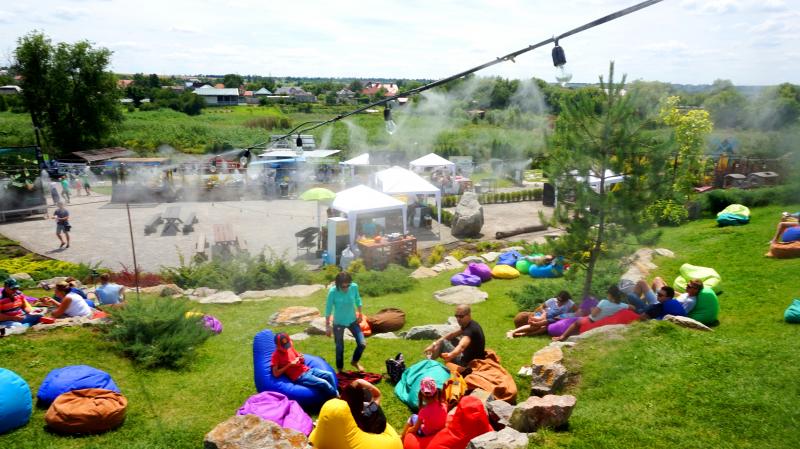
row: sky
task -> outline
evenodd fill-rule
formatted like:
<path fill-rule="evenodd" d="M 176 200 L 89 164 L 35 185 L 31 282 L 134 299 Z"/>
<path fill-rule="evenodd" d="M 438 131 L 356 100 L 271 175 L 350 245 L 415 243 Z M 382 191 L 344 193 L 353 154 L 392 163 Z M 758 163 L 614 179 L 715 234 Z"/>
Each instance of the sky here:
<path fill-rule="evenodd" d="M 38 0 L 34 2 L 0 2 L 0 67 L 11 62 L 18 38 L 34 30 L 42 31 L 55 42 L 89 41 L 113 51 L 111 70 L 120 73 L 156 73 L 164 75 L 221 74 L 232 73 L 276 76 L 441 79 L 567 31 L 639 2 L 634 0 L 405 0 L 401 1 L 297 0 L 293 2 L 252 0 L 207 3 L 198 1 Z M 666 0 L 653 6 L 562 40 L 573 82 L 596 82 L 614 60 L 617 73 L 627 74 L 628 80 L 660 81 L 685 84 L 709 84 L 718 79 L 728 79 L 737 85 L 772 85 L 784 82 L 800 83 L 800 0 Z M 481 71 L 477 75 L 525 79 L 535 77 L 555 82 L 556 71 L 551 64 L 551 44 Z"/>

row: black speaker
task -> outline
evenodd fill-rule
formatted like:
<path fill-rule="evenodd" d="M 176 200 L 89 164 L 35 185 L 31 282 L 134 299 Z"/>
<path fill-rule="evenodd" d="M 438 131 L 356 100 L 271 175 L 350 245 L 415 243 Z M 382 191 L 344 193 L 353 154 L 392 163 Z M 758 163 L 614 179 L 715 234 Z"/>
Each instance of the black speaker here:
<path fill-rule="evenodd" d="M 551 207 L 555 206 L 555 190 L 553 185 L 549 183 L 545 183 L 543 186 L 543 190 L 542 201 L 543 205 Z"/>

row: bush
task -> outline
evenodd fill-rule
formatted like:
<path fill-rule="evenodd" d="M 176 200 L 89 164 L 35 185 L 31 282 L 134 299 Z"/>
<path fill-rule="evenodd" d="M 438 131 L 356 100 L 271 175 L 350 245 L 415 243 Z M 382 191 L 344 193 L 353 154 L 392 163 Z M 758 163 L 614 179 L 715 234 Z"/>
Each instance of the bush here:
<path fill-rule="evenodd" d="M 323 277 L 324 282 L 328 283 L 332 282 L 341 270 L 337 265 L 327 265 L 322 268 L 321 273 L 322 279 Z"/>
<path fill-rule="evenodd" d="M 476 249 L 480 252 L 495 251 L 501 248 L 502 244 L 498 242 L 488 241 L 481 241 L 476 244 Z"/>
<path fill-rule="evenodd" d="M 683 205 L 678 203 L 673 200 L 657 200 L 656 202 L 646 207 L 642 214 L 643 218 L 648 221 L 651 221 L 663 226 L 664 225 L 678 226 L 688 220 L 689 215 L 688 211 Z"/>
<path fill-rule="evenodd" d="M 420 256 L 417 254 L 413 254 L 408 257 L 407 264 L 407 266 L 412 269 L 414 269 L 419 268 L 422 264 Z"/>
<path fill-rule="evenodd" d="M 731 204 L 741 204 L 748 207 L 756 207 L 777 204 L 793 204 L 797 202 L 800 197 L 800 182 L 793 182 L 795 183 L 778 186 L 757 188 L 747 190 L 739 189 L 712 190 L 697 197 L 701 205 L 704 212 L 708 214 L 716 214 Z"/>
<path fill-rule="evenodd" d="M 410 290 L 417 285 L 417 280 L 409 277 L 410 270 L 395 264 L 390 264 L 384 271 L 365 271 L 357 273 L 353 277 L 355 282 L 358 284 L 360 293 L 368 296 L 375 297 L 385 295 L 391 293 L 402 293 Z"/>
<path fill-rule="evenodd" d="M 461 249 L 457 249 L 452 251 L 451 251 L 449 255 L 460 261 L 462 259 L 467 256 L 467 252 L 465 250 Z"/>
<path fill-rule="evenodd" d="M 50 259 L 42 260 L 37 256 L 30 254 L 19 257 L 15 257 L 0 260 L 0 270 L 11 274 L 18 273 L 28 273 L 35 281 L 62 276 L 71 276 L 79 280 L 84 281 L 90 278 L 92 271 L 97 270 L 100 264 L 90 265 L 82 263 L 78 264 Z"/>
<path fill-rule="evenodd" d="M 136 278 L 134 270 L 121 263 L 122 269 L 118 272 L 111 273 L 111 282 L 123 285 L 129 287 L 134 287 L 136 284 Z M 159 274 L 139 271 L 139 287 L 147 287 L 159 285 L 164 283 L 163 279 Z"/>
<path fill-rule="evenodd" d="M 352 261 L 347 268 L 347 271 L 353 275 L 366 271 L 366 267 L 362 258 L 357 258 Z"/>
<path fill-rule="evenodd" d="M 442 261 L 445 251 L 444 246 L 440 245 L 436 245 L 432 250 L 430 254 L 426 260 L 426 266 L 432 266 Z"/>
<path fill-rule="evenodd" d="M 212 333 L 201 324 L 202 315 L 186 317 L 191 307 L 189 300 L 170 300 L 150 298 L 128 300 L 125 307 L 113 308 L 109 310 L 113 321 L 106 330 L 108 338 L 115 342 L 117 348 L 136 363 L 148 368 L 162 367 L 175 368 L 185 367 L 192 359 L 196 350 Z"/>

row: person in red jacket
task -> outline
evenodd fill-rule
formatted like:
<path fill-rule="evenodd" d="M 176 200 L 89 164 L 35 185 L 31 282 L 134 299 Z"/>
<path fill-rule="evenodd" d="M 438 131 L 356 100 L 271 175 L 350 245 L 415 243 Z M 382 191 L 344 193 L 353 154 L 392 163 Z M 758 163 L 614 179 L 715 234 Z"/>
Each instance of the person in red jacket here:
<path fill-rule="evenodd" d="M 284 375 L 293 382 L 300 384 L 313 389 L 318 389 L 327 392 L 333 396 L 338 396 L 338 392 L 333 374 L 324 370 L 309 367 L 305 365 L 303 355 L 296 351 L 288 334 L 284 333 L 278 333 L 275 337 L 276 349 L 272 356 L 271 364 L 273 376 L 277 378 Z"/>

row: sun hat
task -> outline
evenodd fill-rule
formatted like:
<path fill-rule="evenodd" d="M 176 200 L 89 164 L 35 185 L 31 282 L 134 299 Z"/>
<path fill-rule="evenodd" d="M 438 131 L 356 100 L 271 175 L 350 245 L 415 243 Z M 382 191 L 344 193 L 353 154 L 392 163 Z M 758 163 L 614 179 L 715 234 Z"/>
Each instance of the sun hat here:
<path fill-rule="evenodd" d="M 432 377 L 424 377 L 420 383 L 420 390 L 424 396 L 432 396 L 437 392 L 437 387 L 435 381 Z"/>
<path fill-rule="evenodd" d="M 278 348 L 287 349 L 291 348 L 292 344 L 289 335 L 286 333 L 282 332 L 275 335 L 275 343 Z"/>

